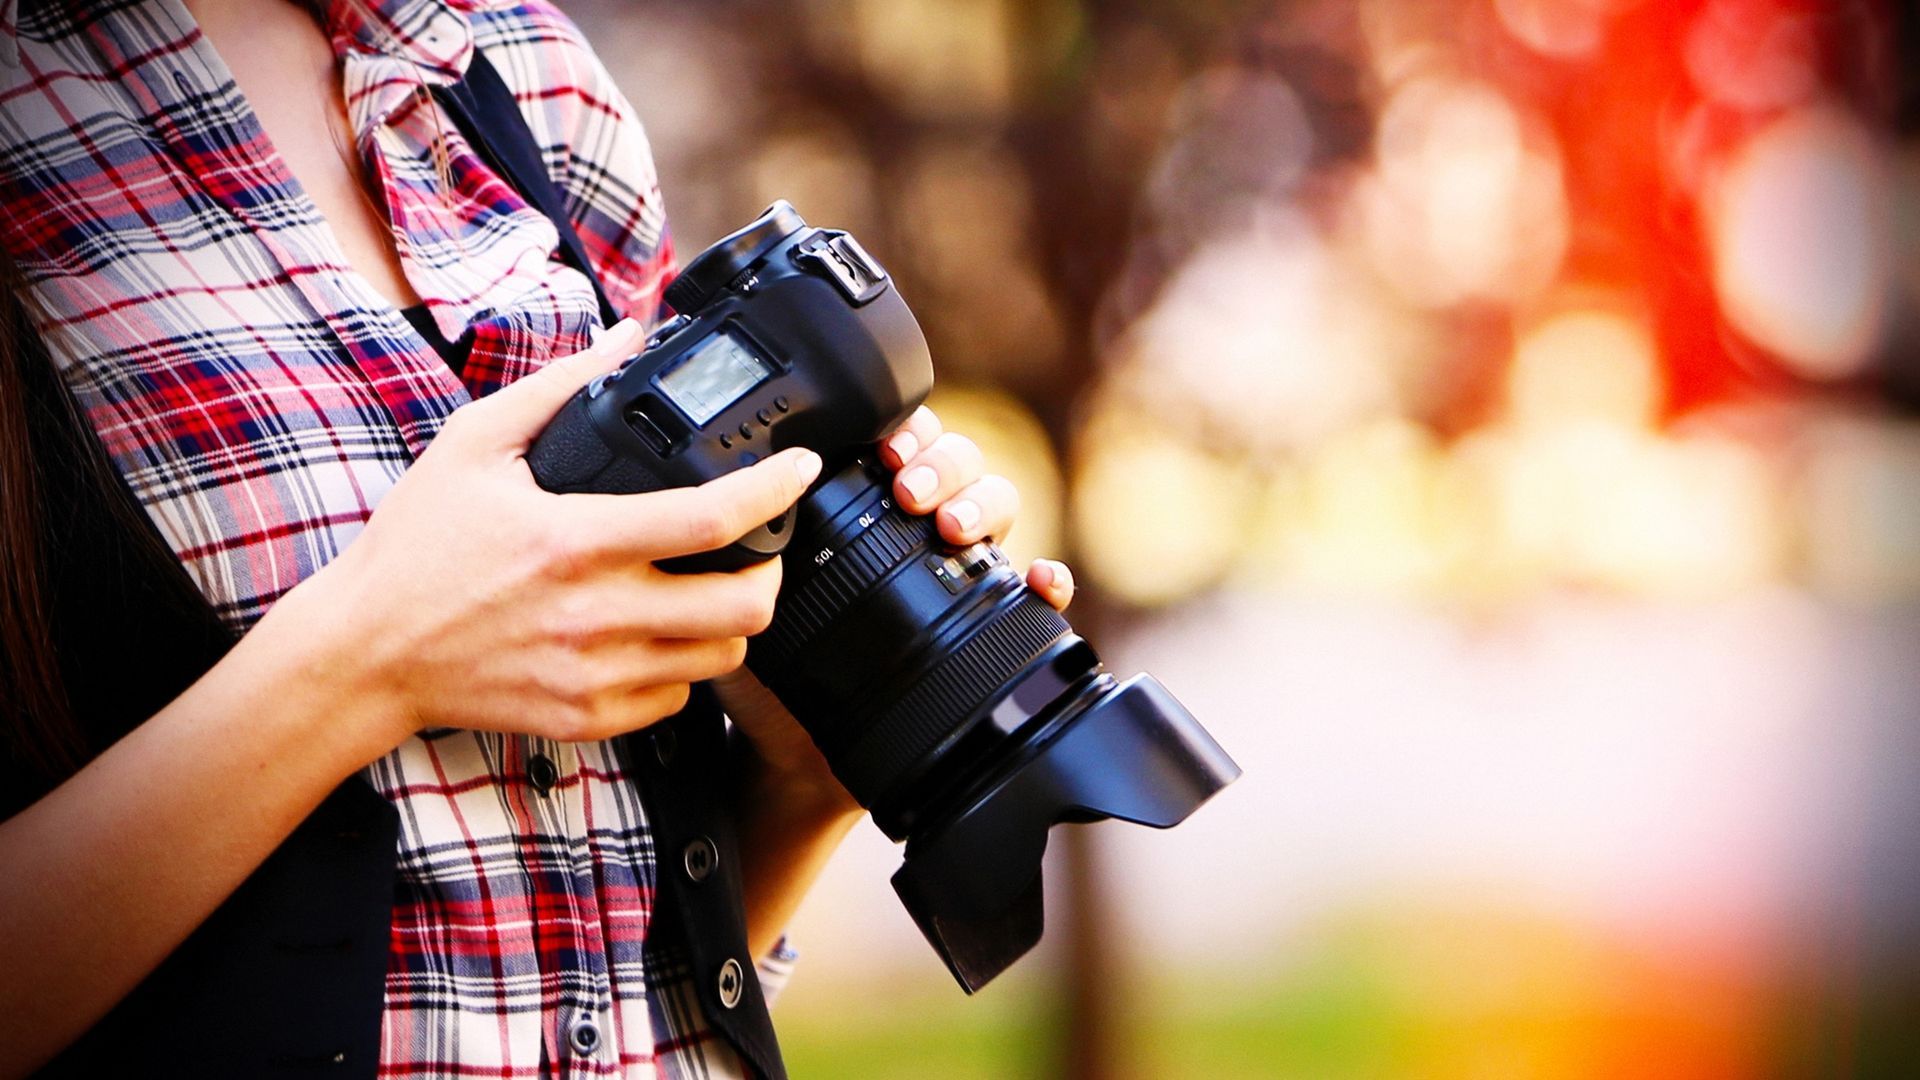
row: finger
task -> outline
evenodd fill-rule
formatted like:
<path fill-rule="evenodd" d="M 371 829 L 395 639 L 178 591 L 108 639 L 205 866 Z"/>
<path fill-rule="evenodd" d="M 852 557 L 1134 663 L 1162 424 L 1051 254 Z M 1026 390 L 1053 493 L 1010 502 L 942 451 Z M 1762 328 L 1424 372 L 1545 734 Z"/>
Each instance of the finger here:
<path fill-rule="evenodd" d="M 984 473 L 984 459 L 977 445 L 965 436 L 949 432 L 943 434 L 908 462 L 895 480 L 894 495 L 901 505 L 910 512 L 920 514 L 929 512 L 964 487 L 979 479 Z"/>
<path fill-rule="evenodd" d="M 724 573 L 672 574 L 640 561 L 627 573 L 595 574 L 589 584 L 577 590 L 553 612 L 545 628 L 549 637 L 571 648 L 596 648 L 611 642 L 662 639 L 702 639 L 755 635 L 769 626 L 783 570 L 776 557 L 737 571 Z"/>
<path fill-rule="evenodd" d="M 647 636 L 677 638 L 710 638 L 757 635 L 770 625 L 782 575 L 781 560 L 774 558 L 734 572 L 697 574 L 672 574 L 648 566 L 650 599 L 645 613 L 635 613 L 639 631 Z"/>
<path fill-rule="evenodd" d="M 1063 563 L 1054 560 L 1036 559 L 1030 567 L 1027 577 L 1027 584 L 1058 610 L 1065 611 L 1072 599 L 1076 589 L 1070 569 Z"/>
<path fill-rule="evenodd" d="M 695 487 L 678 488 L 633 495 L 576 494 L 562 497 L 570 513 L 578 515 L 575 527 L 596 538 L 593 545 L 609 554 L 653 560 L 714 550 L 728 545 L 760 525 L 781 516 L 802 495 L 821 470 L 821 458 L 809 449 L 793 448 Z"/>
<path fill-rule="evenodd" d="M 585 721 L 571 726 L 563 741 L 587 742 L 610 738 L 645 727 L 680 712 L 689 701 L 690 687 L 688 682 L 649 685 L 623 694 L 609 694 L 587 711 Z"/>
<path fill-rule="evenodd" d="M 937 512 L 937 526 L 942 537 L 953 544 L 968 544 L 989 536 L 1004 539 L 1012 527 L 1020 505 L 1019 495 L 1013 484 L 1003 476 L 991 473 L 966 486 L 942 504 Z"/>
<path fill-rule="evenodd" d="M 624 684 L 615 688 L 621 693 L 632 693 L 655 685 L 703 681 L 721 676 L 739 668 L 746 654 L 746 638 L 735 637 L 689 640 L 652 640 L 609 651 L 614 662 L 627 666 L 628 674 Z"/>
<path fill-rule="evenodd" d="M 472 418 L 483 421 L 483 428 L 497 445 L 521 450 L 527 447 L 574 393 L 594 377 L 612 370 L 644 344 L 645 330 L 636 320 L 625 319 L 601 333 L 588 349 L 552 361 L 536 371 L 464 407 Z"/>
<path fill-rule="evenodd" d="M 943 432 L 942 424 L 935 413 L 923 404 L 892 434 L 882 442 L 880 453 L 882 462 L 887 468 L 897 471 L 922 448 L 932 446 Z"/>

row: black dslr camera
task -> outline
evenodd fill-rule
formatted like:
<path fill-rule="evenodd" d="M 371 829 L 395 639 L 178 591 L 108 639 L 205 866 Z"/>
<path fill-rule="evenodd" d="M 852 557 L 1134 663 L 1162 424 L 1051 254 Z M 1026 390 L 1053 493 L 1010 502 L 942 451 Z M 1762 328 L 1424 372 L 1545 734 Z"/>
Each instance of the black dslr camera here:
<path fill-rule="evenodd" d="M 723 550 L 671 561 L 668 570 L 732 569 L 781 554 L 785 571 L 772 625 L 750 642 L 747 664 L 806 728 L 838 778 L 892 839 L 907 842 L 903 866 L 891 879 L 904 904 L 966 991 L 976 991 L 1039 942 L 1043 922 L 1040 862 L 1052 824 L 1113 818 L 1170 828 L 1240 774 L 1238 767 L 1178 701 L 1148 674 L 1120 681 L 989 542 L 957 549 L 938 538 L 933 518 L 910 516 L 891 502 L 889 473 L 873 459 L 873 444 L 908 417 L 933 387 L 924 335 L 883 268 L 845 232 L 812 228 L 784 200 L 692 260 L 665 294 L 676 313 L 622 369 L 591 382 L 556 416 L 526 458 L 541 485 L 555 492 L 633 493 L 701 483 L 792 445 L 809 446 L 825 460 L 822 476 L 792 510 Z"/>

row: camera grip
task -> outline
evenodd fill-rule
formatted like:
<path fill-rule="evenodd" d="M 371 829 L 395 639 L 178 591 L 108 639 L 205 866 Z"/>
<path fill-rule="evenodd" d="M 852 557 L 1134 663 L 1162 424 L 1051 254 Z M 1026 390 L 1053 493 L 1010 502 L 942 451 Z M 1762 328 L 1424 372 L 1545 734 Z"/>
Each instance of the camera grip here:
<path fill-rule="evenodd" d="M 659 490 L 672 486 L 642 463 L 638 454 L 621 452 L 610 444 L 593 420 L 586 390 L 571 398 L 528 449 L 525 458 L 537 482 L 545 489 L 556 493 L 634 494 Z M 738 570 L 773 557 L 785 548 L 795 512 L 791 508 L 779 518 L 757 528 L 738 541 L 720 549 L 662 560 L 657 565 L 673 573 L 720 572 Z"/>
<path fill-rule="evenodd" d="M 556 493 L 588 493 L 627 494 L 658 490 L 670 486 L 638 460 L 637 455 L 618 453 L 596 426 L 590 413 L 587 395 L 584 390 L 570 399 L 530 447 L 524 456 L 537 482 L 545 489 Z"/>

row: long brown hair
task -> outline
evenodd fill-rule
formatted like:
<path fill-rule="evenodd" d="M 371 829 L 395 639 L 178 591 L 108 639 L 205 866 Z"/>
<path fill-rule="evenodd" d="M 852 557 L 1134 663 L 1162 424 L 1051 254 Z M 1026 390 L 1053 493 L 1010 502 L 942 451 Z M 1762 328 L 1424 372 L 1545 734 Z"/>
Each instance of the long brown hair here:
<path fill-rule="evenodd" d="M 12 757 L 42 775 L 59 776 L 77 769 L 87 750 L 63 680 L 53 634 L 47 559 L 46 469 L 55 463 L 35 459 L 36 430 L 52 422 L 79 423 L 77 415 L 34 417 L 33 409 L 73 409 L 67 394 L 39 394 L 51 376 L 23 304 L 19 278 L 8 264 L 0 263 L 0 732 Z"/>
<path fill-rule="evenodd" d="M 50 358 L 27 308 L 30 296 L 20 275 L 0 253 L 0 651 L 0 819 L 62 781 L 105 746 L 151 716 L 217 662 L 236 636 L 210 604 L 120 474 Z"/>

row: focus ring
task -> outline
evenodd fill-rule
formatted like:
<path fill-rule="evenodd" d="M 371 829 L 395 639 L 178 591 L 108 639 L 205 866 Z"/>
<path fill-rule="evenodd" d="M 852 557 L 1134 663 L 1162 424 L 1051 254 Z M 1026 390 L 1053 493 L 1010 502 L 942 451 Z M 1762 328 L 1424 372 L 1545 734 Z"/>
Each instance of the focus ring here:
<path fill-rule="evenodd" d="M 836 775 L 861 804 L 869 806 L 885 792 L 888 786 L 954 732 L 962 720 L 981 704 L 984 691 L 1004 685 L 1053 642 L 1072 629 L 1063 617 L 1036 594 L 1023 590 L 1015 604 L 991 617 L 974 635 L 945 657 L 891 706 L 838 747 L 825 748 Z"/>
<path fill-rule="evenodd" d="M 794 594 L 779 597 L 773 622 L 756 640 L 756 666 L 767 664 L 783 666 L 789 663 L 800 648 L 814 639 L 841 612 L 915 548 L 934 539 L 938 532 L 933 517 L 915 517 L 891 507 L 813 574 Z"/>

